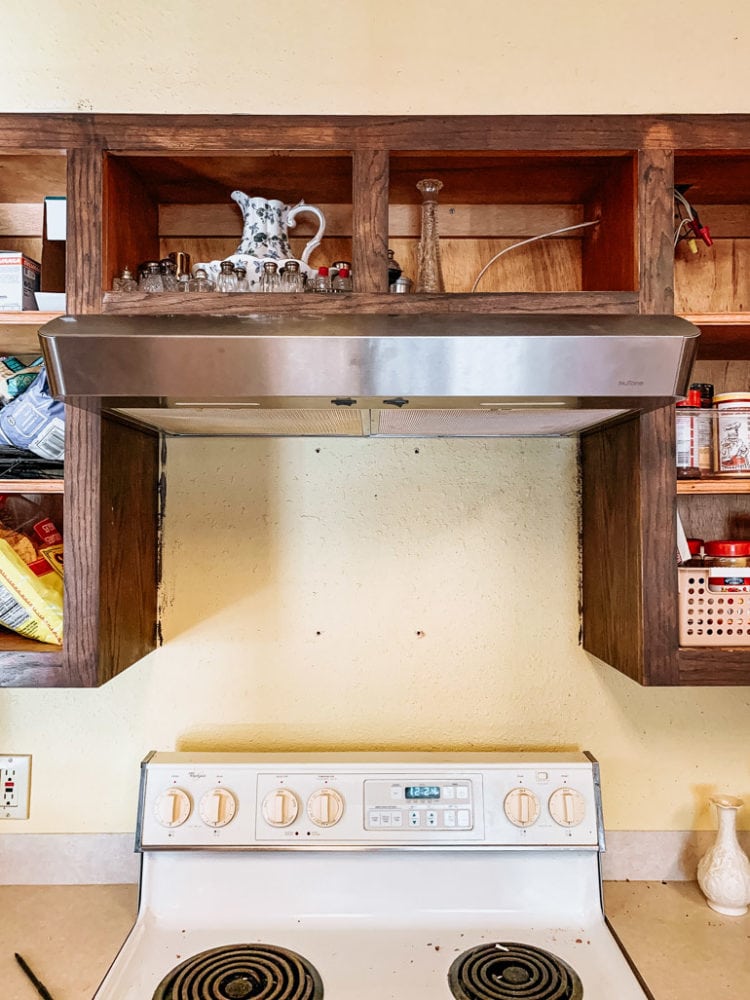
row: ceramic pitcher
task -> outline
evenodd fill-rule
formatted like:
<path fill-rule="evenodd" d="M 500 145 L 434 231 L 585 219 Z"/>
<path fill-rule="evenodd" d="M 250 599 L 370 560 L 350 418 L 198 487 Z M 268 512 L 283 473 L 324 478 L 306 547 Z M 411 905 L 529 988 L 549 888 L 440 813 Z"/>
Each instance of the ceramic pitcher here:
<path fill-rule="evenodd" d="M 295 226 L 297 215 L 307 212 L 318 218 L 318 229 L 315 235 L 306 245 L 299 259 L 306 265 L 311 253 L 321 242 L 325 229 L 325 219 L 320 209 L 301 201 L 292 207 L 278 200 L 249 196 L 243 192 L 235 190 L 230 197 L 240 206 L 243 217 L 243 233 L 236 254 L 242 256 L 247 255 L 266 260 L 285 260 L 293 257 L 288 238 L 288 231 Z"/>

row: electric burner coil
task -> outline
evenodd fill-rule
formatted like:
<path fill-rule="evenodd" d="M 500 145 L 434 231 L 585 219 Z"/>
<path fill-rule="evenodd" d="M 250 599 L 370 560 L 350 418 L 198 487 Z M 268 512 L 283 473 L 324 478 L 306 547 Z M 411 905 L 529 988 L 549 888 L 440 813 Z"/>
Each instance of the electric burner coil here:
<path fill-rule="evenodd" d="M 189 958 L 176 967 L 162 980 L 153 996 L 153 1000 L 323 1000 L 323 987 L 321 977 L 312 964 L 295 952 L 275 946 L 263 944 L 237 944 L 204 951 Z"/>
<path fill-rule="evenodd" d="M 583 991 L 581 980 L 572 968 L 556 956 L 540 948 L 517 943 L 496 942 L 469 949 L 457 957 L 450 967 L 448 978 L 451 991 L 456 1000 L 583 1000 Z"/>

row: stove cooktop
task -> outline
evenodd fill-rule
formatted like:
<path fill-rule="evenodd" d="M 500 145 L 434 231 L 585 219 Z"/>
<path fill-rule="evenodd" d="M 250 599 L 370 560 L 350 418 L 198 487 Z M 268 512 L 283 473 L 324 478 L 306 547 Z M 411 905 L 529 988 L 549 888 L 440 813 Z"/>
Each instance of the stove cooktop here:
<path fill-rule="evenodd" d="M 152 1000 L 323 1000 L 324 986 L 318 971 L 309 961 L 297 953 L 274 945 L 247 943 L 214 948 L 192 956 L 173 969 L 158 986 Z M 582 984 L 576 972 L 564 961 L 550 952 L 528 944 L 513 942 L 492 942 L 469 948 L 455 959 L 448 970 L 447 985 L 454 1000 L 584 1000 Z"/>

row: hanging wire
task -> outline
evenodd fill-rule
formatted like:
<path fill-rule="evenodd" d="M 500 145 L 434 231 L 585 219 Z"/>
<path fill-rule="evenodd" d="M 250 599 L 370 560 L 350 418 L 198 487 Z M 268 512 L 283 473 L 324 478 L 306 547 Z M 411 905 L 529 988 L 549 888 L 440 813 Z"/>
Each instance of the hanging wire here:
<path fill-rule="evenodd" d="M 475 292 L 480 281 L 490 266 L 506 253 L 523 246 L 543 239 L 579 229 L 599 224 L 600 220 L 596 219 L 541 234 L 528 238 L 504 248 L 491 258 L 485 266 L 480 271 L 472 287 L 471 292 Z"/>

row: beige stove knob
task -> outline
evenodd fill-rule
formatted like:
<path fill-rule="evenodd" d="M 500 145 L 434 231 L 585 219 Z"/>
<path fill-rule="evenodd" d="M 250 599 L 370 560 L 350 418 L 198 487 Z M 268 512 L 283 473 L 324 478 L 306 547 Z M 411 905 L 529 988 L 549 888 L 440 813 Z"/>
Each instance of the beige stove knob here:
<path fill-rule="evenodd" d="M 538 798 L 531 790 L 524 787 L 520 787 L 512 790 L 507 794 L 504 800 L 504 812 L 509 821 L 515 826 L 524 828 L 533 825 L 539 817 L 540 807 Z"/>
<path fill-rule="evenodd" d="M 215 787 L 203 795 L 199 804 L 199 813 L 202 820 L 206 825 L 215 828 L 223 827 L 229 824 L 236 813 L 237 803 L 235 796 L 230 790 L 222 787 Z"/>
<path fill-rule="evenodd" d="M 549 798 L 548 805 L 550 815 L 559 826 L 570 827 L 579 825 L 585 817 L 586 809 L 585 799 L 581 793 L 575 789 L 567 787 L 561 787 L 554 791 Z"/>
<path fill-rule="evenodd" d="M 192 810 L 192 801 L 188 793 L 178 787 L 171 787 L 159 796 L 155 805 L 156 818 L 161 827 L 172 828 L 182 825 L 188 818 Z"/>
<path fill-rule="evenodd" d="M 271 827 L 285 827 L 291 825 L 297 817 L 299 810 L 299 802 L 296 795 L 291 789 L 281 787 L 273 790 L 266 795 L 262 804 L 262 812 L 265 820 Z"/>
<path fill-rule="evenodd" d="M 342 817 L 344 810 L 344 797 L 334 788 L 323 788 L 312 793 L 307 802 L 307 815 L 316 826 L 325 828 L 335 826 Z"/>

